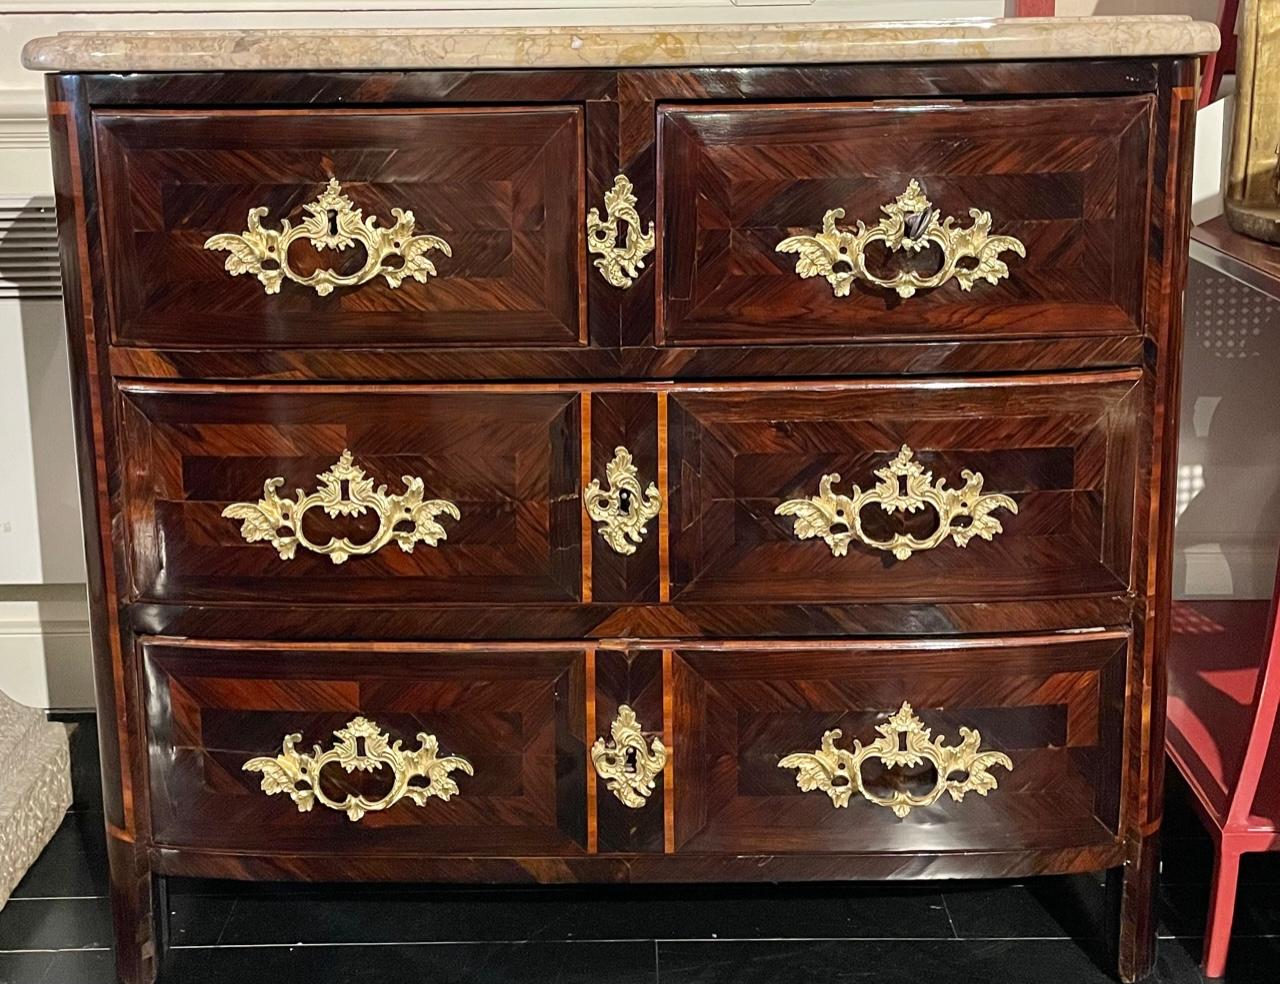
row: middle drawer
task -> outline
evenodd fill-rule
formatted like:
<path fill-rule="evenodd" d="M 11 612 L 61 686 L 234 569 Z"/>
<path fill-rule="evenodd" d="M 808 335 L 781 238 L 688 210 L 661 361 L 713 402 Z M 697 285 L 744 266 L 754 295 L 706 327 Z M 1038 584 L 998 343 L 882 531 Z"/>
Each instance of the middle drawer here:
<path fill-rule="evenodd" d="M 497 607 L 527 604 L 568 610 L 586 604 L 769 605 L 1002 600 L 1123 593 L 1129 585 L 1138 469 L 1135 436 L 1143 411 L 1142 374 L 1133 370 L 1072 376 L 795 384 L 619 384 L 596 388 L 551 385 L 426 387 L 121 385 L 119 397 L 132 600 L 154 602 L 386 603 Z"/>

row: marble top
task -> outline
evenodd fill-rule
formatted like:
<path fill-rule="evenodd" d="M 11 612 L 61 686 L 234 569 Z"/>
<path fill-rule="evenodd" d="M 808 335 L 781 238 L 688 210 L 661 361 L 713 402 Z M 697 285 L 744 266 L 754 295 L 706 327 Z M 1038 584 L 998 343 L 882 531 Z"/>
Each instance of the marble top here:
<path fill-rule="evenodd" d="M 668 27 L 274 30 L 68 32 L 29 41 L 22 54 L 25 67 L 38 71 L 61 72 L 539 68 L 724 65 L 1119 57 L 1209 53 L 1219 46 L 1217 27 L 1182 16 L 1100 16 L 1077 18 L 983 19 L 909 22 Z"/>

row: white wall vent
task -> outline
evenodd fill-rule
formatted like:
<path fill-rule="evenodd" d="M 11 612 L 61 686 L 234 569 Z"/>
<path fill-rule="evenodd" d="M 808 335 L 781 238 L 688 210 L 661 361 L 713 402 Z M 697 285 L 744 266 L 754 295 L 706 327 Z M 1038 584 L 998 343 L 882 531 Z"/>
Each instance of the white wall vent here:
<path fill-rule="evenodd" d="M 46 197 L 22 197 L 0 196 L 0 298 L 37 299 L 60 298 L 61 291 L 56 222 L 52 198 Z"/>

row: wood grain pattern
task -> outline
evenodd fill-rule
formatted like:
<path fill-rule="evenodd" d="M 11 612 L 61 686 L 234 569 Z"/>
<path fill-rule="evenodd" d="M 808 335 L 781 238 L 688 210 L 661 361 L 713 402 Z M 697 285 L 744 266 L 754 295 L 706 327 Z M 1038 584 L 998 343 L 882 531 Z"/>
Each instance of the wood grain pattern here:
<path fill-rule="evenodd" d="M 1195 62 L 1166 59 L 691 69 L 61 75 L 48 79 L 100 707 L 118 969 L 124 984 L 152 984 L 162 960 L 166 877 L 523 882 L 1010 877 L 1112 869 L 1119 976 L 1133 981 L 1151 967 L 1162 782 L 1163 646 L 1167 640 L 1181 295 L 1185 274 Z M 866 221 L 914 175 L 946 214 L 982 206 L 1029 247 L 1006 281 L 962 294 L 950 286 L 895 305 L 867 292 L 836 302 L 825 283 L 799 280 L 770 240 L 816 224 L 835 205 Z M 236 759 L 276 751 L 286 729 L 323 741 L 353 706 L 406 733 L 438 719 L 446 752 L 507 736 L 486 764 L 482 797 L 382 813 L 360 839 L 346 818 L 305 815 L 257 790 Z M 252 204 L 294 217 L 332 172 L 368 215 L 406 206 L 456 249 L 429 284 L 318 296 L 302 288 L 267 299 L 255 281 L 230 278 L 200 244 L 213 231 L 239 231 Z M 766 759 L 776 741 L 810 747 L 832 723 L 860 736 L 906 698 L 938 734 L 971 724 L 1021 763 L 989 798 L 942 804 L 901 821 L 870 805 L 837 812 Z M 1020 503 L 997 539 L 900 561 L 796 540 L 772 510 L 780 498 L 812 494 L 825 470 L 862 484 L 905 441 L 954 486 L 967 466 Z M 226 502 L 256 498 L 268 476 L 307 489 L 347 446 L 378 483 L 415 473 L 464 512 L 441 546 L 353 559 L 340 568 L 310 555 L 286 563 L 218 515 Z M 580 490 L 624 442 L 667 499 L 652 540 L 621 561 L 583 520 Z M 628 292 L 608 287 L 583 255 L 582 218 L 622 171 L 634 182 L 641 215 L 659 222 L 658 252 Z M 626 701 L 675 756 L 645 810 L 624 810 L 589 772 L 585 750 Z"/>
<path fill-rule="evenodd" d="M 336 881 L 469 883 L 523 885 L 587 882 L 596 884 L 803 881 L 1023 878 L 1037 875 L 1079 873 L 1108 869 L 1123 863 L 1123 845 L 1053 850 L 996 849 L 978 854 L 952 851 L 891 854 L 805 854 L 659 855 L 555 857 L 456 858 L 419 855 L 390 858 L 309 854 L 232 855 L 189 849 L 151 848 L 148 861 L 159 875 L 271 881 L 328 882 Z"/>
<path fill-rule="evenodd" d="M 1127 636 L 1110 632 L 1101 635 L 918 646 L 908 641 L 879 647 L 852 642 L 817 649 L 770 647 L 677 648 L 674 653 L 675 761 L 677 851 L 682 853 L 893 852 L 984 850 L 996 844 L 1033 850 L 1113 842 L 1120 828 L 1118 756 L 1123 732 Z M 842 748 L 877 738 L 874 728 L 908 700 L 933 733 L 958 743 L 961 726 L 981 731 L 983 750 L 1003 751 L 1014 761 L 1013 770 L 992 769 L 1000 786 L 985 798 L 972 793 L 958 804 L 949 797 L 902 818 L 857 798 L 840 810 L 821 791 L 801 792 L 793 770 L 778 768 L 783 755 L 816 750 L 825 730 L 842 729 Z M 866 765 L 863 778 L 883 795 L 891 788 L 923 793 L 935 783 L 932 767 L 885 770 Z"/>
<path fill-rule="evenodd" d="M 864 336 L 937 338 L 971 335 L 1125 334 L 1141 324 L 1141 232 L 1145 216 L 1150 97 L 1114 99 L 937 104 L 932 106 L 866 105 L 664 107 L 660 112 L 665 258 L 660 336 L 672 343 L 826 340 Z M 881 220 L 880 207 L 903 193 L 912 178 L 919 181 L 938 212 L 967 228 L 973 207 L 993 214 L 993 233 L 1015 236 L 1026 246 L 1026 258 L 1008 254 L 1009 276 L 995 285 L 981 283 L 966 293 L 954 282 L 904 300 L 890 291 L 858 283 L 849 297 L 836 297 L 822 278 L 800 279 L 793 258 L 774 249 L 787 236 L 818 231 L 828 209 L 845 208 L 844 226 Z M 936 247 L 914 256 L 877 250 L 868 265 L 883 277 L 907 268 L 930 274 L 942 264 Z"/>
<path fill-rule="evenodd" d="M 136 603 L 127 606 L 128 628 L 135 633 L 230 638 L 244 635 L 248 626 L 258 638 L 319 641 L 356 637 L 392 641 L 451 640 L 477 638 L 509 640 L 719 638 L 824 638 L 845 636 L 962 635 L 1052 631 L 1127 624 L 1132 614 L 1133 598 L 1124 592 L 1099 596 L 946 602 L 778 603 L 774 604 L 733 602 L 622 605 L 509 603 L 422 603 L 410 598 L 388 603 L 338 601 L 305 605 L 296 602 Z"/>
<path fill-rule="evenodd" d="M 590 478 L 599 480 L 602 487 L 608 488 L 605 472 L 618 447 L 625 447 L 632 455 L 642 490 L 657 479 L 659 468 L 657 409 L 658 392 L 640 390 L 620 391 L 600 390 L 582 398 L 590 403 L 592 424 L 590 450 L 592 466 Z M 589 539 L 592 552 L 592 598 L 600 602 L 617 603 L 653 602 L 659 599 L 660 547 L 661 527 L 660 517 L 647 523 L 648 532 L 630 555 L 621 554 L 611 549 L 592 523 Z"/>
<path fill-rule="evenodd" d="M 1104 375 L 931 382 L 921 386 L 889 382 L 721 391 L 711 387 L 672 390 L 670 401 L 670 491 L 672 598 L 693 602 L 737 601 L 773 604 L 868 600 L 975 600 L 1124 591 L 1128 586 L 1142 382 L 1137 372 Z M 997 513 L 1004 530 L 990 542 L 974 539 L 964 550 L 949 541 L 903 560 L 856 543 L 839 558 L 820 540 L 799 541 L 792 518 L 774 514 L 780 502 L 816 495 L 823 474 L 840 474 L 839 492 L 874 486 L 876 469 L 884 466 L 907 444 L 934 477 L 958 488 L 965 468 L 983 474 L 985 491 L 1010 495 L 1019 511 Z M 927 537 L 940 521 L 933 508 L 892 518 L 873 507 L 862 510 L 869 533 L 882 540 L 899 531 Z"/>
<path fill-rule="evenodd" d="M 647 649 L 602 647 L 597 652 L 597 668 L 594 736 L 609 739 L 611 725 L 621 704 L 626 704 L 633 709 L 643 729 L 646 742 L 664 735 L 664 695 L 661 651 Z M 598 780 L 596 789 L 600 823 L 600 853 L 649 853 L 662 851 L 666 792 L 663 775 L 644 806 L 634 809 L 624 805 Z"/>
<path fill-rule="evenodd" d="M 166 909 L 158 898 L 163 882 L 152 868 L 147 852 L 148 803 L 145 794 L 143 755 L 137 737 L 140 707 L 134 661 L 126 656 L 132 648 L 118 605 L 125 568 L 122 547 L 112 535 L 114 506 L 112 497 L 116 467 L 115 431 L 110 412 L 112 383 L 106 355 L 108 318 L 89 105 L 79 80 L 51 76 L 45 81 L 50 110 L 50 129 L 73 402 L 92 635 L 107 848 L 110 871 L 110 894 L 118 976 L 128 984 L 152 984 L 161 961 Z"/>
<path fill-rule="evenodd" d="M 588 760 L 586 771 L 586 830 L 587 842 L 586 846 L 588 854 L 597 854 L 599 849 L 599 820 L 597 786 L 598 780 L 593 767 Z M 596 720 L 597 649 L 591 648 L 586 651 L 585 674 L 585 711 L 584 724 L 586 729 L 590 730 Z M 590 735 L 583 733 L 583 744 L 588 747 L 588 757 L 594 740 Z"/>
<path fill-rule="evenodd" d="M 270 646 L 143 640 L 154 843 L 256 852 L 323 851 L 377 854 L 414 853 L 429 843 L 432 854 L 582 853 L 586 846 L 585 749 L 582 739 L 584 650 L 364 645 Z M 331 747 L 334 730 L 363 715 L 412 749 L 419 731 L 437 736 L 442 754 L 461 755 L 473 765 L 475 776 L 454 774 L 461 791 L 447 802 L 432 798 L 421 808 L 406 800 L 353 823 L 345 814 L 318 806 L 304 814 L 284 795 L 268 796 L 258 787 L 262 776 L 241 769 L 248 758 L 278 755 L 285 734 L 301 733 L 300 749 Z M 331 797 L 384 795 L 391 780 L 383 771 L 348 774 L 334 766 L 321 776 Z"/>
<path fill-rule="evenodd" d="M 151 601 L 394 601 L 408 596 L 420 603 L 466 599 L 473 603 L 578 600 L 581 593 L 577 395 L 571 392 L 499 392 L 407 389 L 291 388 L 218 392 L 190 387 L 164 388 L 129 386 L 120 392 L 121 431 L 132 462 L 126 485 L 135 598 Z M 409 554 L 392 545 L 342 565 L 300 549 L 292 560 L 283 561 L 269 544 L 244 542 L 239 523 L 220 514 L 230 502 L 259 500 L 265 479 L 283 477 L 282 495 L 316 489 L 318 477 L 346 448 L 374 482 L 402 491 L 402 475 L 423 478 L 427 497 L 450 500 L 459 508 L 461 519 L 442 518 L 448 537 L 434 548 L 420 544 Z M 308 537 L 323 544 L 331 535 L 366 541 L 378 527 L 374 515 L 327 517 L 318 509 L 307 514 Z"/>
<path fill-rule="evenodd" d="M 1174 522 L 1177 512 L 1177 443 L 1183 338 L 1183 291 L 1186 279 L 1198 76 L 1192 63 L 1163 64 L 1156 118 L 1165 120 L 1167 137 L 1159 146 L 1153 162 L 1153 208 L 1163 217 L 1149 238 L 1145 285 L 1151 323 L 1164 341 L 1155 364 L 1148 494 L 1139 496 L 1138 524 L 1145 524 L 1147 549 L 1139 558 L 1136 583 L 1144 587 L 1134 615 L 1135 637 L 1141 653 L 1131 668 L 1133 696 L 1128 747 L 1131 755 L 1124 772 L 1132 805 L 1126 865 L 1109 874 L 1113 910 L 1116 915 L 1118 972 L 1123 981 L 1138 980 L 1151 971 L 1156 958 L 1157 882 L 1164 793 L 1164 739 L 1167 692 L 1166 654 L 1169 644 Z"/>
<path fill-rule="evenodd" d="M 1116 337 L 1017 339 L 994 341 L 958 339 L 925 343 L 860 340 L 856 344 L 707 346 L 604 348 L 528 347 L 493 349 L 470 347 L 403 347 L 361 350 L 322 348 L 259 350 L 239 348 L 199 349 L 113 347 L 108 354 L 112 370 L 118 377 L 236 381 L 490 381 L 562 379 L 609 381 L 619 379 L 685 379 L 774 377 L 784 365 L 789 376 L 827 378 L 851 376 L 917 376 L 944 373 L 1055 371 L 1142 365 L 1144 340 L 1138 333 Z M 645 327 L 652 329 L 651 310 Z"/>
<path fill-rule="evenodd" d="M 112 336 L 121 343 L 213 347 L 241 344 L 261 348 L 324 346 L 580 344 L 585 287 L 581 111 L 570 106 L 509 109 L 358 112 L 342 110 L 243 110 L 177 114 L 151 111 L 94 117 L 106 207 L 103 219 L 111 255 Z M 242 233 L 250 208 L 267 207 L 264 225 L 276 229 L 286 217 L 296 225 L 330 178 L 337 178 L 356 206 L 390 226 L 394 207 L 413 211 L 419 232 L 443 237 L 453 255 L 431 254 L 439 275 L 392 289 L 380 279 L 323 296 L 287 281 L 277 295 L 268 295 L 252 276 L 233 278 L 222 268 L 226 254 L 203 249 L 204 240 L 217 233 Z M 319 252 L 302 243 L 290 251 L 291 262 L 304 272 L 320 267 L 354 273 L 366 261 L 363 248 Z"/>

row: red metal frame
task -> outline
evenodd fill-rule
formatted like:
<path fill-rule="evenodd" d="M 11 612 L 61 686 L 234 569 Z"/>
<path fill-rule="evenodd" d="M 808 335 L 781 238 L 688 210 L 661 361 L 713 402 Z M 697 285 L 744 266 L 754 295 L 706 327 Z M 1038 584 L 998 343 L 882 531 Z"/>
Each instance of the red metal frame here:
<path fill-rule="evenodd" d="M 1178 730 L 1176 716 L 1171 717 L 1169 755 L 1195 794 L 1196 806 L 1215 844 L 1215 861 L 1204 950 L 1204 970 L 1206 977 L 1221 977 L 1225 970 L 1235 906 L 1240 860 L 1245 853 L 1280 849 L 1280 810 L 1275 810 L 1276 792 L 1267 790 L 1268 809 L 1258 809 L 1258 795 L 1261 778 L 1268 765 L 1275 769 L 1280 751 L 1280 737 L 1276 730 L 1280 707 L 1280 573 L 1278 568 L 1253 696 L 1246 743 L 1237 775 L 1223 774 L 1229 786 L 1225 802 L 1217 802 L 1202 780 L 1209 763 L 1222 761 L 1220 734 L 1210 734 L 1216 721 L 1209 714 L 1197 715 L 1198 723 L 1206 726 L 1206 731 Z"/>
<path fill-rule="evenodd" d="M 1236 60 L 1236 39 L 1235 30 L 1240 0 L 1221 0 L 1218 21 L 1221 37 L 1221 45 L 1219 50 L 1207 56 L 1204 62 L 1199 105 L 1202 109 L 1216 98 L 1223 74 L 1234 73 Z"/>

